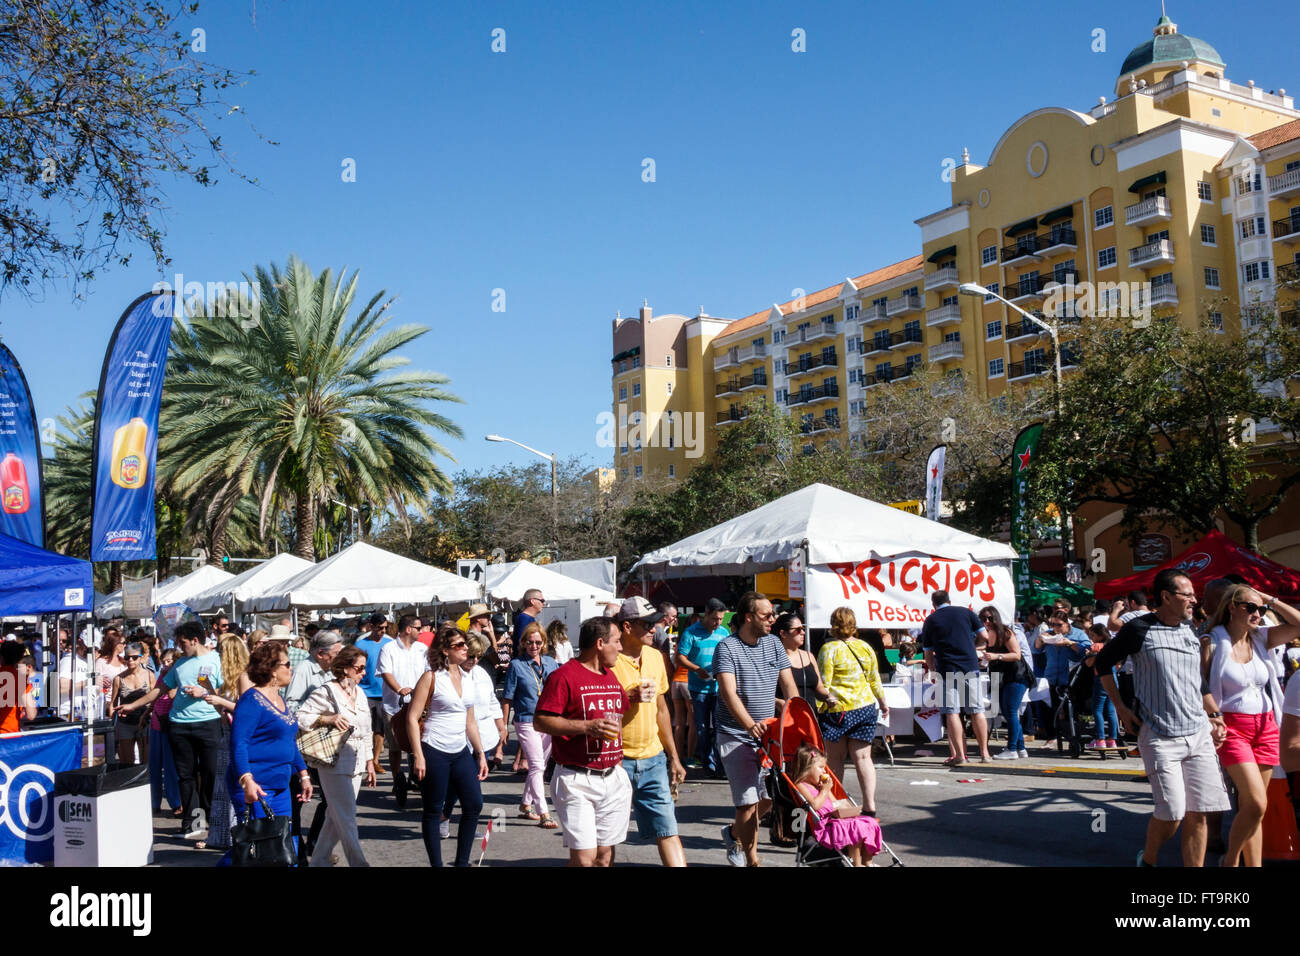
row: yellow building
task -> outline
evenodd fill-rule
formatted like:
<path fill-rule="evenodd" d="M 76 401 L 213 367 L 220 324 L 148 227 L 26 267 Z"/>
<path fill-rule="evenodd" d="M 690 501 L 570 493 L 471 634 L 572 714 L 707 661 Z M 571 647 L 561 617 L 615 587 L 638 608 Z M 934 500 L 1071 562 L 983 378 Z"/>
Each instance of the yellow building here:
<path fill-rule="evenodd" d="M 660 318 L 650 359 L 660 361 L 670 325 L 682 351 L 676 365 L 623 369 L 633 336 L 627 324 L 615 326 L 615 407 L 625 383 L 640 375 L 651 413 L 666 408 L 665 386 L 671 381 L 675 411 L 701 413 L 713 432 L 741 419 L 746 403 L 758 395 L 801 417 L 808 451 L 828 441 L 857 443 L 867 432 L 873 398 L 921 365 L 965 372 L 982 397 L 997 398 L 1009 383 L 1051 375 L 1054 365 L 1049 335 L 995 298 L 959 294 L 962 283 L 976 283 L 1058 326 L 1064 367 L 1070 367 L 1070 327 L 1105 308 L 1138 319 L 1165 311 L 1234 328 L 1277 298 L 1276 279 L 1300 275 L 1300 116 L 1290 95 L 1232 81 L 1218 52 L 1207 42 L 1181 34 L 1162 16 L 1151 37 L 1125 59 L 1114 89 L 1089 110 L 1043 107 L 1011 123 L 981 166 L 965 155 L 953 173 L 949 205 L 919 219 L 921 254 L 729 323 L 706 316 Z M 694 461 L 671 448 L 615 454 L 619 478 L 656 471 L 680 477 Z M 1294 294 L 1283 293 L 1279 309 L 1290 319 L 1298 312 Z"/>

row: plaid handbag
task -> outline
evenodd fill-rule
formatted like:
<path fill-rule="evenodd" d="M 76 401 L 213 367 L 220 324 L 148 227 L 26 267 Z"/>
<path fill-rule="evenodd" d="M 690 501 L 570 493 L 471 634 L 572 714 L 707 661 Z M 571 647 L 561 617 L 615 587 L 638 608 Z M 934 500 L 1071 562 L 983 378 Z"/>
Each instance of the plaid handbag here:
<path fill-rule="evenodd" d="M 296 741 L 305 763 L 314 768 L 333 768 L 337 763 L 339 754 L 342 748 L 351 735 L 353 728 L 342 730 L 332 726 L 318 726 L 308 730 L 299 730 Z M 329 683 L 322 686 L 335 709 L 335 713 L 340 713 L 341 709 Z"/>

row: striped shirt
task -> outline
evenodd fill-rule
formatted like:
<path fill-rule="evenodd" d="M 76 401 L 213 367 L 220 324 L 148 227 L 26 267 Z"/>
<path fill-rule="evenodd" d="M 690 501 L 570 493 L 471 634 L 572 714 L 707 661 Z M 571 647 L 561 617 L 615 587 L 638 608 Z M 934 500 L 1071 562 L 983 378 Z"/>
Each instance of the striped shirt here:
<path fill-rule="evenodd" d="M 757 645 L 751 647 L 733 633 L 719 642 L 714 652 L 712 670 L 715 678 L 722 673 L 734 674 L 738 697 L 753 721 L 760 722 L 775 715 L 775 697 L 781 670 L 790 669 L 789 658 L 780 640 L 770 633 L 761 637 Z M 719 694 L 715 712 L 715 724 L 720 735 L 747 742 L 754 741 L 745 728 L 741 727 Z"/>
<path fill-rule="evenodd" d="M 1182 737 L 1199 733 L 1208 723 L 1203 698 L 1210 688 L 1201 673 L 1200 642 L 1190 623 L 1185 621 L 1173 626 L 1164 624 L 1155 613 L 1148 613 L 1126 623 L 1097 656 L 1095 670 L 1096 674 L 1104 674 L 1125 659 L 1132 657 L 1136 714 L 1161 737 Z"/>

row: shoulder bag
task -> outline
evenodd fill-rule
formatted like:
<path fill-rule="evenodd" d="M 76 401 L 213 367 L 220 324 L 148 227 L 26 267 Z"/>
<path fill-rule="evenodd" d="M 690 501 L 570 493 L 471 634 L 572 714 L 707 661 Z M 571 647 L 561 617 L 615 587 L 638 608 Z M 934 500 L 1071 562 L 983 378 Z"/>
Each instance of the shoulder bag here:
<path fill-rule="evenodd" d="M 287 816 L 277 818 L 265 799 L 261 798 L 259 802 L 266 817 L 253 818 L 251 805 L 247 808 L 249 817 L 244 823 L 238 824 L 232 828 L 231 865 L 239 867 L 292 867 L 296 861 L 292 831 L 292 819 Z"/>
<path fill-rule="evenodd" d="M 299 730 L 297 736 L 297 744 L 305 763 L 317 769 L 334 767 L 337 763 L 340 751 L 351 735 L 353 729 L 350 725 L 345 731 L 333 726 L 318 725 L 309 730 Z M 335 714 L 342 713 L 338 701 L 331 689 L 331 684 L 327 683 L 323 687 L 335 709 Z"/>

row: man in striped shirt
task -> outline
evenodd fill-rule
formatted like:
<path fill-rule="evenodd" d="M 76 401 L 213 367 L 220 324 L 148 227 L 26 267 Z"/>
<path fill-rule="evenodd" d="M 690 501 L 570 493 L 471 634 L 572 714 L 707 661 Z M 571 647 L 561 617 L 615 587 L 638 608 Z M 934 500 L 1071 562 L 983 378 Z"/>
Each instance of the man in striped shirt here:
<path fill-rule="evenodd" d="M 1206 814 L 1230 809 L 1215 751 L 1226 736 L 1226 727 L 1200 668 L 1200 642 L 1190 623 L 1197 600 L 1189 577 L 1171 568 L 1157 575 L 1153 588 L 1154 612 L 1130 620 L 1096 657 L 1095 670 L 1126 728 L 1139 727 L 1139 746 L 1156 803 L 1138 865 L 1154 867 L 1160 847 L 1177 831 L 1185 816 L 1181 842 L 1184 866 L 1203 866 L 1207 837 Z M 1133 663 L 1135 710 L 1125 706 L 1110 670 L 1131 655 Z"/>

